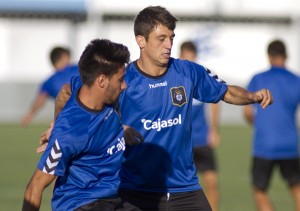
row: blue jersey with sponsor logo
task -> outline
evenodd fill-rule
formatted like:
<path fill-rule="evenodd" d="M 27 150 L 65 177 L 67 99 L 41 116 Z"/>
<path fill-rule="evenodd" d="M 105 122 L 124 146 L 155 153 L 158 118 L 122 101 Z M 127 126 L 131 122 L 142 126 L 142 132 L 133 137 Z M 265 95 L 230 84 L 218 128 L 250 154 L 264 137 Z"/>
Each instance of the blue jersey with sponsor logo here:
<path fill-rule="evenodd" d="M 258 74 L 253 77 L 248 87 L 249 91 L 256 91 L 263 88 L 268 88 L 271 92 L 274 100 L 273 104 L 264 109 L 263 109 L 257 104 L 253 104 L 254 112 L 254 126 L 253 149 L 253 155 L 259 157 L 267 159 L 286 159 L 299 157 L 299 151 L 298 132 L 296 122 L 296 114 L 297 108 L 300 102 L 300 78 L 287 70 L 283 68 L 273 66 L 267 71 Z"/>
<path fill-rule="evenodd" d="M 63 85 L 69 83 L 71 78 L 74 76 L 75 76 L 79 75 L 78 66 L 76 65 L 71 65 L 67 66 L 63 69 L 59 71 L 56 72 L 44 82 L 43 83 L 40 87 L 39 93 L 40 92 L 46 93 L 46 94 L 54 99 L 55 99 Z"/>
<path fill-rule="evenodd" d="M 123 128 L 119 117 L 114 108 L 108 106 L 100 111 L 89 109 L 82 104 L 77 96 L 77 91 L 75 90 L 64 108 L 59 115 L 56 121 L 46 150 L 40 160 L 38 167 L 41 171 L 58 176 L 54 188 L 52 203 L 52 210 L 73 210 L 81 206 L 96 200 L 106 198 L 116 198 L 120 181 L 119 172 L 125 146 L 125 142 L 123 136 Z"/>
<path fill-rule="evenodd" d="M 192 140 L 194 144 L 194 147 L 198 147 L 207 146 L 208 144 L 208 135 L 209 129 L 207 120 L 206 115 L 206 104 L 200 101 L 193 99 L 192 114 L 193 114 L 192 119 Z"/>
<path fill-rule="evenodd" d="M 227 90 L 227 85 L 207 69 L 202 66 L 192 62 L 171 58 L 169 64 L 167 71 L 162 75 L 158 77 L 152 77 L 139 70 L 136 62 L 132 63 L 128 66 L 125 78 L 127 85 L 127 89 L 123 91 L 120 97 L 120 102 L 121 118 L 124 124 L 131 126 L 141 133 L 146 141 L 140 145 L 128 146 L 124 154 L 125 159 L 120 172 L 121 180 L 120 188 L 145 191 L 162 192 L 183 192 L 196 190 L 201 188 L 198 182 L 195 166 L 193 164 L 193 144 L 191 139 L 192 125 L 192 102 L 194 98 L 203 102 L 217 102 L 222 99 Z"/>

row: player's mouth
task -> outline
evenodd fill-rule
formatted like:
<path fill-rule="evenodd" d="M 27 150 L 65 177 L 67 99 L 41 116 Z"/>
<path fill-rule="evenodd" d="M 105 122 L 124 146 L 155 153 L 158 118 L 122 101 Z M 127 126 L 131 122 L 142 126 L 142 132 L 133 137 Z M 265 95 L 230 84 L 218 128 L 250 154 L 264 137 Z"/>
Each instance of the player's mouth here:
<path fill-rule="evenodd" d="M 170 59 L 171 54 L 169 53 L 165 53 L 161 55 L 166 59 Z"/>

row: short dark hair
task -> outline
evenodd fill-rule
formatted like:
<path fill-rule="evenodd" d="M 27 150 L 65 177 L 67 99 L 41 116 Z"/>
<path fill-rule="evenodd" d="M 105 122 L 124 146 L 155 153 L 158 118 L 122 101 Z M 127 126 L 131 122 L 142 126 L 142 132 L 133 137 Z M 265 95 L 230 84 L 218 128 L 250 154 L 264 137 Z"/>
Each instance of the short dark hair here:
<path fill-rule="evenodd" d="M 178 21 L 179 20 L 175 17 L 168 11 L 164 8 L 160 6 L 150 6 L 148 7 L 147 7 L 141 11 L 139 13 L 135 18 L 134 25 L 134 30 L 135 36 L 140 35 L 144 36 L 148 41 L 149 34 L 153 29 L 153 28 L 159 24 L 161 24 L 166 27 L 170 30 L 174 30 L 176 27 L 176 21 Z"/>
<path fill-rule="evenodd" d="M 80 76 L 83 83 L 88 86 L 91 86 L 99 75 L 103 74 L 109 76 L 109 77 L 118 72 L 119 69 L 125 64 L 129 62 L 130 58 L 130 54 L 128 48 L 124 45 L 112 42 L 106 39 L 94 39 L 87 45 L 81 56 L 78 64 Z"/>
<path fill-rule="evenodd" d="M 70 50 L 68 48 L 57 46 L 58 47 L 54 47 L 51 51 L 50 54 L 50 58 L 52 65 L 54 65 L 61 59 L 62 55 L 67 54 L 69 57 L 70 55 Z"/>
<path fill-rule="evenodd" d="M 268 44 L 267 52 L 269 56 L 282 56 L 286 57 L 287 55 L 286 48 L 284 42 L 280 40 L 275 40 L 271 42 L 270 42 L 269 46 Z"/>
<path fill-rule="evenodd" d="M 185 50 L 187 50 L 193 52 L 195 54 L 197 54 L 197 48 L 195 44 L 191 41 L 186 41 L 182 43 L 180 47 L 181 52 Z"/>

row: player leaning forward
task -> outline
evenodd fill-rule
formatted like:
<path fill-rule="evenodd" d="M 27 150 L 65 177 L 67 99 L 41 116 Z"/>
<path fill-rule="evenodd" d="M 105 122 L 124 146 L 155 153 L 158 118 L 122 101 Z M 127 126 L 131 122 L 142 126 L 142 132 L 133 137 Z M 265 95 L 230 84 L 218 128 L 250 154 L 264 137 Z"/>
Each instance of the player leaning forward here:
<path fill-rule="evenodd" d="M 124 80 L 125 68 L 125 64 L 128 63 L 130 55 L 126 46 L 105 40 L 93 40 L 85 49 L 80 58 L 79 64 L 80 76 L 82 80 L 82 86 L 75 90 L 67 103 L 56 120 L 52 133 L 50 137 L 48 146 L 41 158 L 37 168 L 25 192 L 23 206 L 23 210 L 38 210 L 40 206 L 43 190 L 52 182 L 57 178 L 54 189 L 52 203 L 52 210 L 73 210 L 79 208 L 83 210 L 93 202 L 92 206 L 99 206 L 106 210 L 114 210 L 121 200 L 117 198 L 117 194 L 119 183 L 119 172 L 122 156 L 125 149 L 125 142 L 123 136 L 123 128 L 114 105 L 118 100 L 119 95 L 126 87 Z"/>
<path fill-rule="evenodd" d="M 125 79 L 127 86 L 120 98 L 121 119 L 124 124 L 134 128 L 143 135 L 145 142 L 139 145 L 127 147 L 124 154 L 125 159 L 122 164 L 120 174 L 121 180 L 119 193 L 123 201 L 142 210 L 173 210 L 185 211 L 194 210 L 212 210 L 199 184 L 192 156 L 193 145 L 191 140 L 192 104 L 193 98 L 205 102 L 211 102 L 215 103 L 221 100 L 231 104 L 242 105 L 254 103 L 260 103 L 263 108 L 267 107 L 272 101 L 271 93 L 265 89 L 252 93 L 240 87 L 228 85 L 222 82 L 218 77 L 202 66 L 189 61 L 171 58 L 171 51 L 175 35 L 174 31 L 177 19 L 164 8 L 157 6 L 151 6 L 142 10 L 135 18 L 134 29 L 136 41 L 140 49 L 140 58 L 128 65 L 126 72 Z M 78 78 L 71 83 L 72 87 L 80 86 L 81 82 Z"/>

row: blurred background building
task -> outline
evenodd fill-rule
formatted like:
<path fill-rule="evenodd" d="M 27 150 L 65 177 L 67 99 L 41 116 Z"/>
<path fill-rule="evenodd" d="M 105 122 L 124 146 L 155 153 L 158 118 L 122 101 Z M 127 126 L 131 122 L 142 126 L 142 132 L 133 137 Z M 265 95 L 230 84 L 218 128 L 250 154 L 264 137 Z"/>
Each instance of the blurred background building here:
<path fill-rule="evenodd" d="M 98 38 L 105 38 L 127 45 L 131 52 L 131 60 L 138 58 L 139 50 L 135 42 L 133 30 L 133 21 L 136 14 L 145 7 L 151 5 L 162 5 L 180 19 L 177 26 L 172 56 L 178 58 L 179 45 L 183 40 L 191 39 L 196 42 L 199 50 L 199 62 L 208 67 L 216 73 L 229 84 L 236 84 L 245 87 L 251 76 L 257 72 L 267 68 L 266 46 L 271 39 L 279 38 L 286 42 L 289 54 L 288 67 L 300 75 L 300 5 L 298 0 L 203 0 L 199 1 L 191 0 L 151 0 L 130 1 L 112 0 L 108 1 L 100 0 L 0 0 L 0 122 L 17 123 L 22 118 L 36 94 L 36 90 L 41 82 L 52 73 L 52 68 L 49 58 L 49 53 L 52 47 L 59 45 L 71 47 L 73 62 L 77 62 L 84 48 L 91 39 Z M 242 118 L 241 107 L 222 104 L 221 121 L 225 124 L 245 124 Z M 48 122 L 53 117 L 53 102 L 49 102 L 38 115 L 34 122 Z"/>

